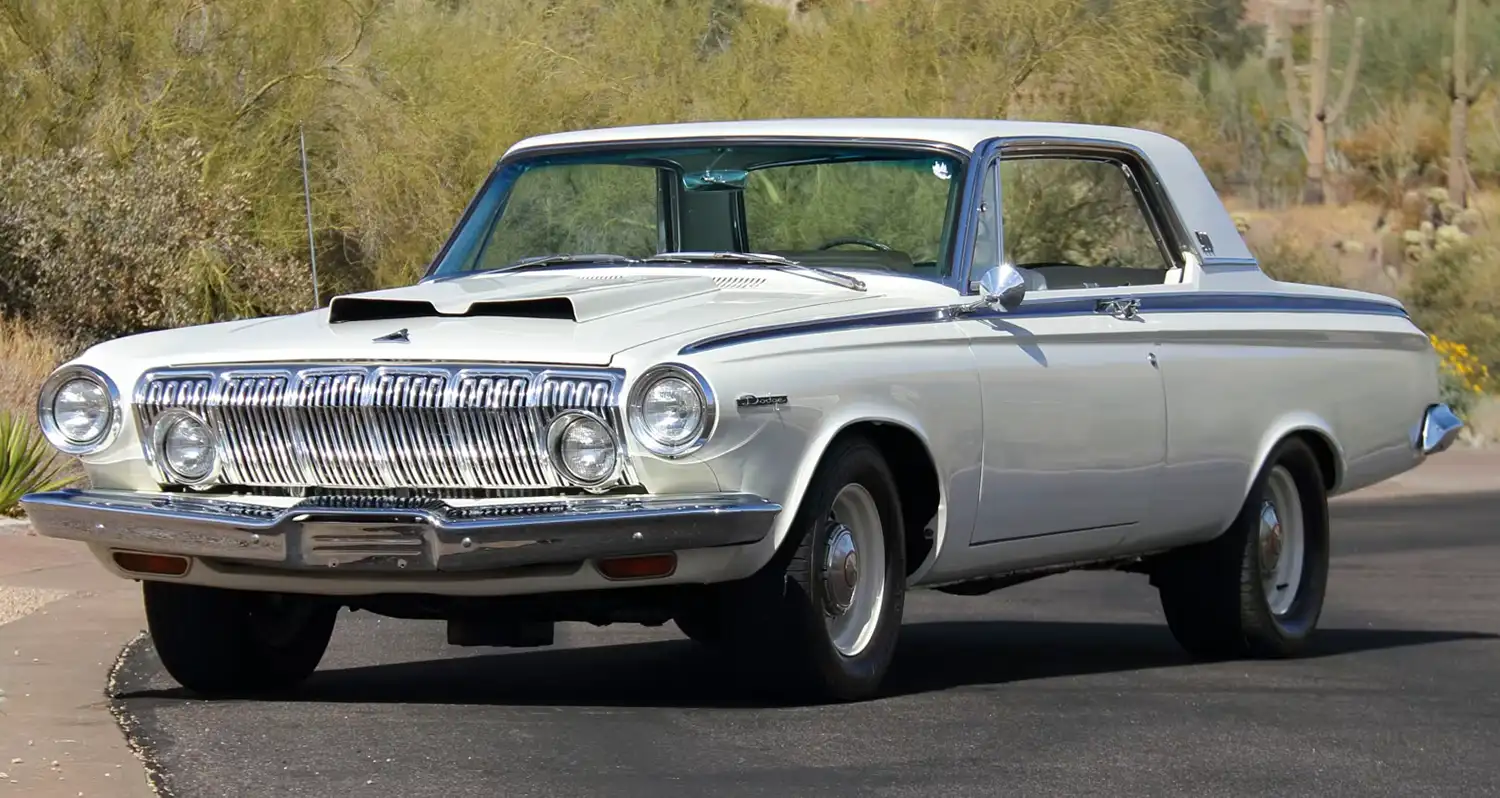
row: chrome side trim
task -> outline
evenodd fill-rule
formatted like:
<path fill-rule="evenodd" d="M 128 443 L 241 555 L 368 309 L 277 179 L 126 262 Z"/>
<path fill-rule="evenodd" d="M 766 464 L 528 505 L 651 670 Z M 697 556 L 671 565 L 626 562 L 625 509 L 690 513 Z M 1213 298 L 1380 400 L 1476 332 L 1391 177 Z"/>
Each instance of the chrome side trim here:
<path fill-rule="evenodd" d="M 208 558 L 283 569 L 325 572 L 329 569 L 384 572 L 471 572 L 540 564 L 569 563 L 591 559 L 756 543 L 766 536 L 782 506 L 750 494 L 566 498 L 453 507 L 440 503 L 342 507 L 311 501 L 284 508 L 193 495 L 69 490 L 26 495 L 21 502 L 39 534 L 123 550 Z"/>
<path fill-rule="evenodd" d="M 199 414 L 217 434 L 222 472 L 219 484 L 265 487 L 480 489 L 546 489 L 567 486 L 546 454 L 546 425 L 561 412 L 576 410 L 597 414 L 620 439 L 624 433 L 620 404 L 624 373 L 617 369 L 602 369 L 453 364 L 279 364 L 162 369 L 142 375 L 134 394 L 136 422 L 145 441 L 155 417 L 175 407 Z M 146 446 L 143 450 L 161 485 L 175 484 Z M 600 491 L 634 479 L 626 468 L 617 479 L 597 486 Z"/>
<path fill-rule="evenodd" d="M 1429 406 L 1424 412 L 1422 419 L 1413 435 L 1414 446 L 1419 448 L 1424 455 L 1436 454 L 1447 450 L 1457 438 L 1465 424 L 1446 404 L 1438 403 Z"/>
<path fill-rule="evenodd" d="M 1204 293 L 1196 292 L 1131 294 L 1125 286 L 1119 294 L 1111 297 L 1137 299 L 1137 314 L 1164 313 L 1216 313 L 1221 312 L 1250 313 L 1316 313 L 1390 316 L 1408 318 L 1406 310 L 1399 304 L 1362 299 L 1259 293 Z M 955 317 L 945 306 L 871 313 L 762 327 L 717 335 L 693 342 L 681 348 L 678 354 L 684 356 L 738 344 L 805 334 L 833 332 L 864 328 L 924 324 L 951 321 Z M 1095 314 L 1099 297 L 1075 297 L 1054 299 L 1032 294 L 1012 310 L 979 310 L 963 318 L 998 318 L 1051 317 Z"/>

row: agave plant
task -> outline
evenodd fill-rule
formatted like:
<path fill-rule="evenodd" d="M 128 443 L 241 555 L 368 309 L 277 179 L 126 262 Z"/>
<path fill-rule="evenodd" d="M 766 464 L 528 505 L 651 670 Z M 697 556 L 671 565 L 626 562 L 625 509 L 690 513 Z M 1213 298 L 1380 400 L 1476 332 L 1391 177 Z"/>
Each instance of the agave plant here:
<path fill-rule="evenodd" d="M 0 412 L 0 516 L 14 513 L 21 497 L 29 493 L 57 489 L 73 480 L 62 476 L 63 465 L 50 451 L 40 433 L 23 417 L 7 412 Z"/>

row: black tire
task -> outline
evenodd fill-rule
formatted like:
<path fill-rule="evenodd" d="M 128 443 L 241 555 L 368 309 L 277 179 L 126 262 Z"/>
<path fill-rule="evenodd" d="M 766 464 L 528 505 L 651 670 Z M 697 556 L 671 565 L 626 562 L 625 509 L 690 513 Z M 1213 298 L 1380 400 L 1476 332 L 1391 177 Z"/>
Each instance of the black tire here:
<path fill-rule="evenodd" d="M 717 628 L 724 636 L 725 649 L 775 683 L 778 691 L 816 700 L 850 701 L 868 698 L 877 692 L 894 655 L 902 618 L 906 588 L 905 550 L 899 490 L 879 448 L 863 437 L 850 436 L 835 441 L 824 455 L 794 518 L 788 537 L 772 561 L 750 579 L 720 587 L 702 615 L 678 626 L 691 636 Z M 884 589 L 867 642 L 851 655 L 837 649 L 825 620 L 826 590 L 823 566 L 836 526 L 829 521 L 836 496 L 848 485 L 859 485 L 868 493 L 880 520 L 884 565 Z"/>
<path fill-rule="evenodd" d="M 1292 437 L 1277 444 L 1253 484 L 1245 502 L 1230 528 L 1216 539 L 1171 553 L 1153 575 L 1167 621 L 1175 638 L 1190 654 L 1202 659 L 1291 657 L 1301 653 L 1315 628 L 1324 604 L 1329 566 L 1330 540 L 1326 491 L 1316 457 L 1305 442 Z M 1269 496 L 1268 482 L 1278 467 L 1290 475 L 1301 509 L 1303 556 L 1295 596 L 1282 615 L 1273 614 L 1262 573 L 1263 554 L 1260 536 L 1262 506 Z"/>
<path fill-rule="evenodd" d="M 339 605 L 310 597 L 238 591 L 171 582 L 143 581 L 145 611 L 154 647 L 167 672 L 184 688 L 203 695 L 252 694 L 290 689 L 314 673 L 332 636 Z"/>

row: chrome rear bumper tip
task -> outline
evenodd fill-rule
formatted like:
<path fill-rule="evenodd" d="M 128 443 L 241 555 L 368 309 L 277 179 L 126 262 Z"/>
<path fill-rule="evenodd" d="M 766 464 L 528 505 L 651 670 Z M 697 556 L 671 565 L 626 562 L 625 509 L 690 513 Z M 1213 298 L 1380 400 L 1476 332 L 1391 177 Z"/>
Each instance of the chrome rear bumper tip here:
<path fill-rule="evenodd" d="M 1424 455 L 1436 454 L 1447 450 L 1457 438 L 1465 424 L 1450 407 L 1442 402 L 1428 406 L 1423 416 L 1416 442 Z"/>

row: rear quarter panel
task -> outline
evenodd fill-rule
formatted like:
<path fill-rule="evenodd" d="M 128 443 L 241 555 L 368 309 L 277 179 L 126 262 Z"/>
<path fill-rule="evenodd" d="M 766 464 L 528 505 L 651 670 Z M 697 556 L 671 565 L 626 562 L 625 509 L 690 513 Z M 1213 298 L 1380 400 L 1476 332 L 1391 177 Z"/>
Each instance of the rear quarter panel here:
<path fill-rule="evenodd" d="M 1335 493 L 1351 491 L 1402 472 L 1421 462 L 1410 437 L 1428 404 L 1438 401 L 1437 361 L 1428 338 L 1403 315 L 1338 312 L 1197 312 L 1153 314 L 1147 321 L 1155 330 L 1168 407 L 1168 466 L 1155 518 L 1155 544 L 1176 543 L 1215 536 L 1230 524 L 1273 445 L 1298 429 L 1314 432 L 1332 443 L 1336 474 Z"/>

